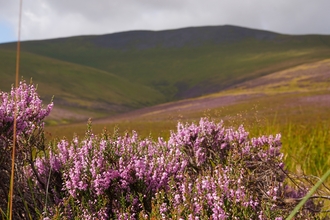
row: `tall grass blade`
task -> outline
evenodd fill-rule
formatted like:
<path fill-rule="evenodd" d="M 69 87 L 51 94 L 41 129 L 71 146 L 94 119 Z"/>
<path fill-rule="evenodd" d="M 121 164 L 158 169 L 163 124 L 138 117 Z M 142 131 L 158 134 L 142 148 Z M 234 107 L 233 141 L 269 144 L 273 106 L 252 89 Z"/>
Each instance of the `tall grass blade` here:
<path fill-rule="evenodd" d="M 6 215 L 6 213 L 0 208 L 1 219 L 4 220 Z"/>
<path fill-rule="evenodd" d="M 315 192 L 320 186 L 330 175 L 330 168 L 321 178 L 307 194 L 300 202 L 291 213 L 286 219 L 287 220 L 291 220 L 295 215 L 302 207 L 307 201 Z"/>
<path fill-rule="evenodd" d="M 29 208 L 27 202 L 24 198 L 24 196 L 22 192 L 20 191 L 22 190 L 18 190 L 19 193 L 21 198 L 26 212 L 28 216 L 26 216 L 26 219 L 33 220 L 33 219 L 29 210 Z"/>
<path fill-rule="evenodd" d="M 15 104 L 14 122 L 13 133 L 13 140 L 12 159 L 11 176 L 10 180 L 9 199 L 9 205 L 8 203 L 9 209 L 9 218 L 10 220 L 12 219 L 13 205 L 13 197 L 14 185 L 15 165 L 15 161 L 16 141 L 16 134 L 17 110 L 17 106 L 15 102 Z M 19 69 L 20 53 L 20 38 L 22 10 L 22 0 L 20 0 L 19 11 L 19 17 L 18 32 L 17 51 L 16 67 L 15 82 L 15 87 L 18 88 Z"/>

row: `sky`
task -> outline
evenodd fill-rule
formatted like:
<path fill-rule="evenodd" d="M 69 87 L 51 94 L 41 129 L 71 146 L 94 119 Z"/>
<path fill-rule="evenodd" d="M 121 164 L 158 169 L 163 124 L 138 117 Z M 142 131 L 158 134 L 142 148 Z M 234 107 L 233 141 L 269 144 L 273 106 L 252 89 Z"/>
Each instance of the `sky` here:
<path fill-rule="evenodd" d="M 161 30 L 214 25 L 233 25 L 271 31 L 286 34 L 323 34 L 330 35 L 330 0 L 97 0 L 93 1 L 89 0 L 22 0 L 21 40 L 35 40 L 84 35 L 95 35 L 134 30 Z M 0 43 L 18 41 L 19 0 L 0 0 Z"/>

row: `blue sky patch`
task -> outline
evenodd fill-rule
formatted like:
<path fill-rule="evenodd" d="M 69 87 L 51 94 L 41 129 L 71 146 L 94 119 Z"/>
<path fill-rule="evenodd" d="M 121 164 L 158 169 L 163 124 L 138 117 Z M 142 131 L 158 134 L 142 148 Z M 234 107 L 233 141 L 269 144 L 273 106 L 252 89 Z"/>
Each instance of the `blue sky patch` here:
<path fill-rule="evenodd" d="M 0 43 L 10 42 L 17 41 L 17 35 L 10 25 L 8 23 L 1 21 L 0 22 Z"/>

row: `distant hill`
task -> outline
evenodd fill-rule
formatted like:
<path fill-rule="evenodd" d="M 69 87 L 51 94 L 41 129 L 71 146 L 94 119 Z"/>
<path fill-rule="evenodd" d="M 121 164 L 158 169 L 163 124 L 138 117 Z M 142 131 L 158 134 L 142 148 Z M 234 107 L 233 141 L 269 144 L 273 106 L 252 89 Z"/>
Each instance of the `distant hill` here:
<path fill-rule="evenodd" d="M 82 36 L 47 40 L 22 42 L 21 75 L 28 80 L 32 77 L 34 82 L 38 83 L 41 96 L 47 100 L 54 94 L 55 106 L 59 106 L 57 120 L 66 116 L 73 120 L 84 119 L 90 115 L 97 117 L 125 112 L 144 107 L 172 101 L 195 97 L 222 91 L 281 70 L 303 64 L 322 60 L 330 57 L 330 36 L 320 35 L 284 35 L 271 32 L 227 25 L 226 26 L 193 27 L 174 30 L 156 31 L 132 31 L 96 36 Z M 16 44 L 12 43 L 0 44 L 0 72 L 1 76 L 0 89 L 8 90 L 13 82 Z M 65 109 L 66 114 L 62 114 Z"/>
<path fill-rule="evenodd" d="M 226 25 L 224 26 L 216 26 L 194 27 L 183 28 L 181 29 L 157 31 L 150 31 L 142 30 L 122 32 L 102 35 L 61 38 L 41 41 L 27 41 L 25 46 L 31 50 L 40 53 L 44 53 L 48 50 L 41 50 L 40 43 L 43 42 L 43 46 L 49 43 L 56 45 L 62 45 L 68 43 L 72 45 L 86 45 L 123 51 L 132 50 L 146 50 L 156 48 L 171 48 L 194 47 L 204 46 L 208 44 L 213 45 L 232 43 L 247 39 L 266 40 L 276 40 L 279 34 L 272 32 L 245 28 L 234 26 Z"/>

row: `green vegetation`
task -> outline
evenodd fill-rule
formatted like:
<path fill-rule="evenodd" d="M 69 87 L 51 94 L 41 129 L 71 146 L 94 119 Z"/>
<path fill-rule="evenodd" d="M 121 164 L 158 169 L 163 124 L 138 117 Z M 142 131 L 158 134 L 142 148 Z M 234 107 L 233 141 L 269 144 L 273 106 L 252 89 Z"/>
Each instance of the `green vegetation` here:
<path fill-rule="evenodd" d="M 152 39 L 147 32 L 140 39 L 137 32 L 120 33 L 120 39 L 126 40 L 126 45 L 119 43 L 117 47 L 108 46 L 117 35 L 76 37 L 53 40 L 22 42 L 21 74 L 28 81 L 31 77 L 38 86 L 38 92 L 47 103 L 54 94 L 55 107 L 47 122 L 46 129 L 52 138 L 65 136 L 71 138 L 74 132 L 83 137 L 87 118 L 93 118 L 93 131 L 98 134 L 105 128 L 111 131 L 117 127 L 121 133 L 135 129 L 143 137 L 168 137 L 170 129 L 174 130 L 178 120 L 190 122 L 199 120 L 202 115 L 224 120 L 228 125 L 237 125 L 243 123 L 253 135 L 282 133 L 283 147 L 288 156 L 286 162 L 292 171 L 299 169 L 320 176 L 329 164 L 328 158 L 330 105 L 329 103 L 330 37 L 317 35 L 295 36 L 283 35 L 261 31 L 229 27 L 222 29 L 218 27 L 224 34 L 233 33 L 229 41 L 220 34 L 219 41 L 205 37 L 215 33 L 213 28 L 194 28 L 196 36 L 200 36 L 204 33 L 204 38 L 199 38 L 194 35 L 166 38 L 166 34 L 178 34 L 180 30 L 153 32 L 158 38 Z M 13 81 L 12 76 L 15 70 L 15 44 L 1 44 L 0 49 L 0 89 L 8 91 Z M 248 32 L 250 36 L 236 35 L 236 30 Z M 157 105 L 161 103 L 167 104 L 144 109 L 140 108 Z M 255 37 L 262 35 L 266 38 Z M 187 30 L 180 31 L 187 34 Z"/>
<path fill-rule="evenodd" d="M 73 113 L 79 113 L 79 111 L 84 110 L 90 113 L 93 112 L 105 112 L 109 115 L 116 113 L 123 112 L 146 105 L 156 104 L 161 102 L 165 99 L 163 95 L 151 88 L 136 83 L 132 83 L 111 73 L 93 68 L 40 56 L 26 52 L 22 52 L 20 69 L 21 75 L 25 79 L 32 79 L 34 83 L 38 84 L 38 90 L 44 100 L 50 100 L 54 94 L 54 100 L 60 108 Z M 1 90 L 8 90 L 12 84 L 12 76 L 14 72 L 15 64 L 15 51 L 0 50 L 0 63 L 2 73 Z"/>
<path fill-rule="evenodd" d="M 38 83 L 40 95 L 45 99 L 50 99 L 54 94 L 56 107 L 66 111 L 66 113 L 79 115 L 75 117 L 65 117 L 70 121 L 85 121 L 90 117 L 102 117 L 167 102 L 210 94 L 234 87 L 241 83 L 268 75 L 272 73 L 302 64 L 314 62 L 330 58 L 330 37 L 317 35 L 295 36 L 283 35 L 267 32 L 236 27 L 225 26 L 223 27 L 208 27 L 156 32 L 130 32 L 99 36 L 75 37 L 51 40 L 22 42 L 21 72 L 25 79 L 33 78 L 34 83 Z M 14 71 L 15 53 L 15 44 L 0 44 L 0 73 L 3 79 L 0 83 L 0 89 L 7 91 L 13 82 L 11 75 Z M 55 117 L 53 119 L 61 123 L 61 119 Z"/>
<path fill-rule="evenodd" d="M 177 47 L 167 47 L 165 42 L 141 49 L 142 41 L 133 42 L 127 47 L 111 49 L 105 45 L 96 45 L 97 36 L 82 37 L 23 43 L 21 70 L 22 76 L 26 79 L 32 78 L 35 83 L 39 84 L 38 91 L 46 102 L 54 96 L 55 108 L 46 123 L 46 139 L 55 142 L 65 136 L 67 140 L 76 134 L 82 139 L 85 134 L 87 118 L 93 117 L 93 133 L 100 134 L 105 128 L 109 131 L 115 130 L 117 135 L 122 135 L 135 129 L 141 138 L 150 137 L 154 139 L 164 137 L 167 141 L 171 135 L 169 130 L 175 130 L 178 122 L 197 122 L 202 117 L 208 117 L 215 121 L 223 120 L 225 126 L 239 127 L 242 123 L 251 137 L 281 133 L 282 148 L 286 168 L 298 175 L 311 175 L 319 177 L 328 172 L 330 165 L 330 46 L 330 36 L 291 36 L 272 34 L 271 38 L 263 39 L 247 37 L 224 43 L 205 41 L 201 44 L 187 43 Z M 0 45 L 0 58 L 1 90 L 9 90 L 15 65 L 15 51 L 12 44 Z M 259 34 L 264 32 L 254 31 Z"/>

